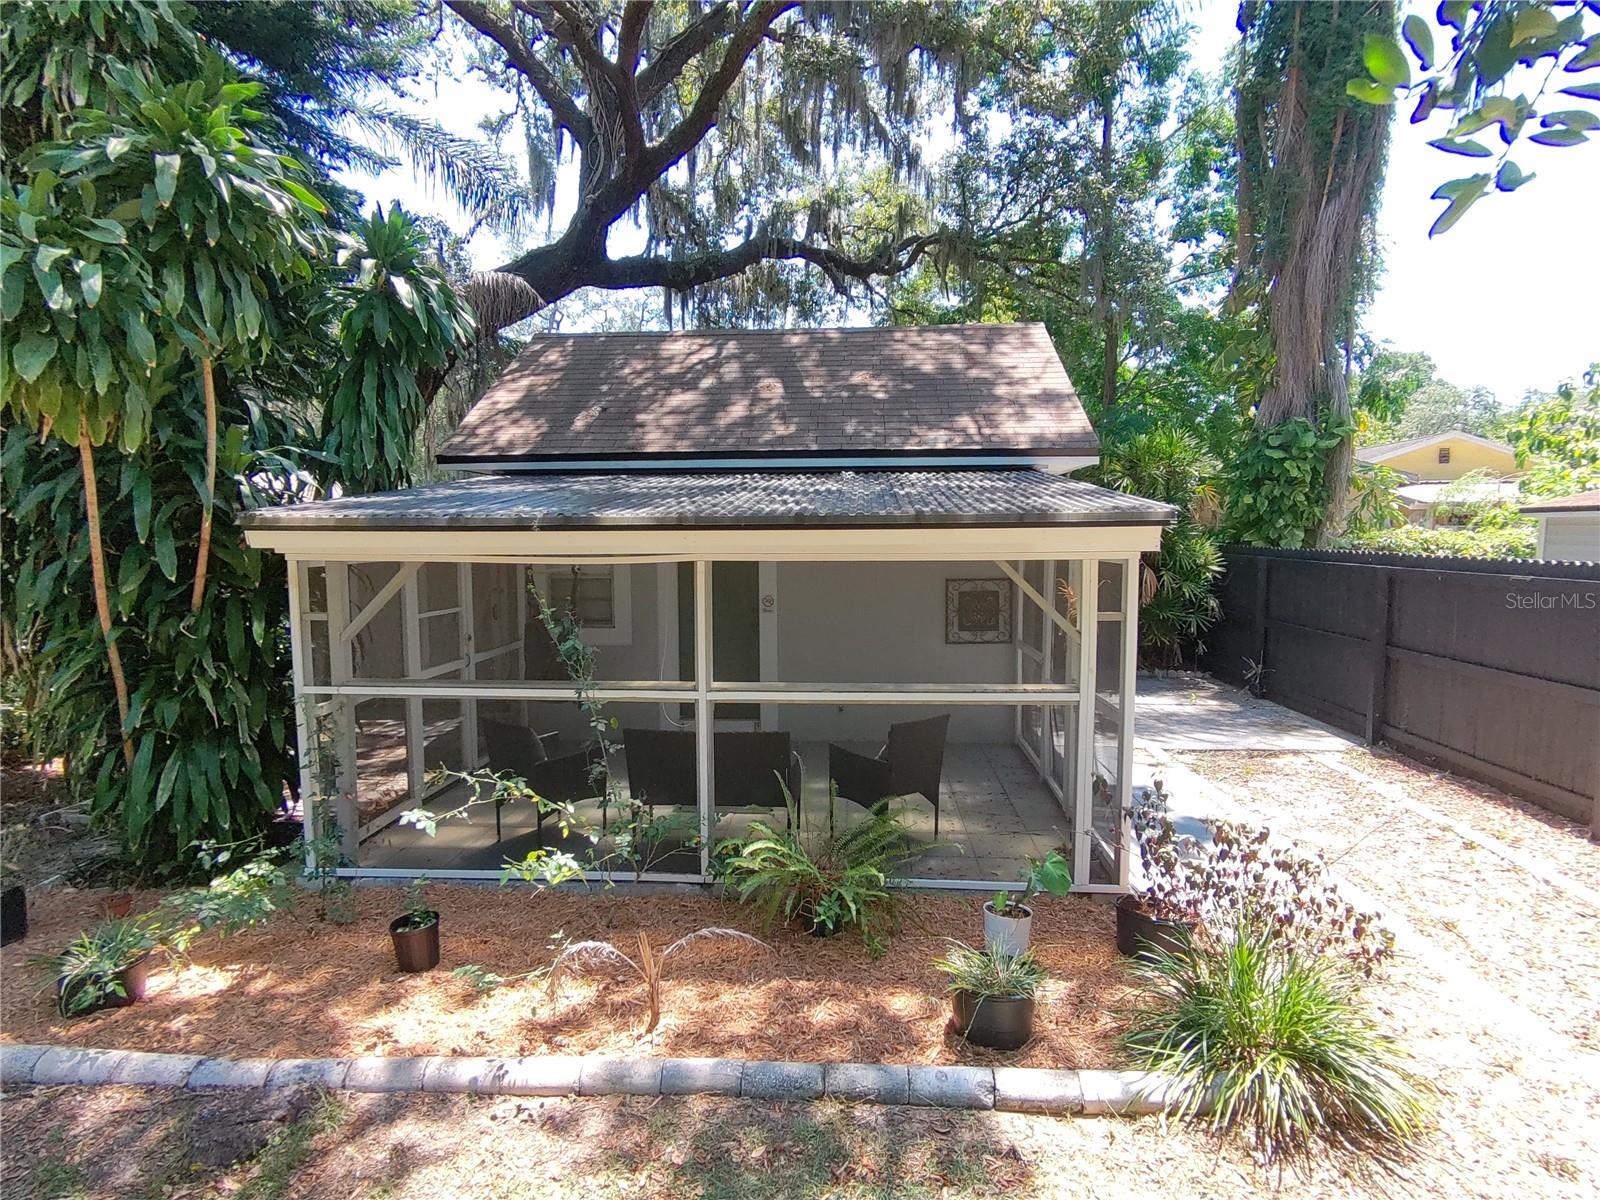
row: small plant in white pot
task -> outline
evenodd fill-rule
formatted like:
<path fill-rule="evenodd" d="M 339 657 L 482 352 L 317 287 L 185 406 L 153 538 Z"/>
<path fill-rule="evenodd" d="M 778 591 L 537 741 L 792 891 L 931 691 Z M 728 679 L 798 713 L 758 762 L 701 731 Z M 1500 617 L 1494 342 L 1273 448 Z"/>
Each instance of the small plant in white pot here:
<path fill-rule="evenodd" d="M 1008 889 L 1000 889 L 983 908 L 986 947 L 996 953 L 1018 955 L 1029 948 L 1031 937 L 1032 909 L 1029 902 L 1042 892 L 1064 897 L 1072 887 L 1071 868 L 1060 851 L 1051 850 L 1044 858 L 1029 858 L 1021 892 L 1014 898 Z"/>

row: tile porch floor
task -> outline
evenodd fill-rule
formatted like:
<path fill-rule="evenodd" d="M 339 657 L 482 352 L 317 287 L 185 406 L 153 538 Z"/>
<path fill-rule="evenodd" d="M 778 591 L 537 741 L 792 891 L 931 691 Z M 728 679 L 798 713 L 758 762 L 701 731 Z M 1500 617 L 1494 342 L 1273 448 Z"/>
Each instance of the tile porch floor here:
<path fill-rule="evenodd" d="M 959 880 L 1008 880 L 1018 878 L 1027 859 L 1064 845 L 1069 831 L 1066 816 L 1029 762 L 1014 744 L 951 743 L 945 754 L 938 843 L 934 844 L 932 806 L 914 796 L 905 803 L 905 819 L 913 842 L 929 847 L 906 870 L 910 878 Z M 502 839 L 496 843 L 493 810 L 488 805 L 474 811 L 470 819 L 441 823 L 434 838 L 410 826 L 393 824 L 371 836 L 360 848 L 360 864 L 372 868 L 498 871 L 507 859 L 519 859 L 539 844 L 526 806 L 510 805 L 502 810 Z M 808 828 L 822 829 L 827 821 L 826 743 L 800 743 L 803 764 L 802 819 Z M 743 834 L 754 819 L 782 822 L 782 812 L 718 811 L 712 840 Z M 667 853 L 656 865 L 657 871 L 699 873 L 698 851 Z M 557 831 L 547 818 L 544 845 L 584 854 L 589 844 L 579 837 L 562 846 Z M 862 809 L 846 800 L 837 803 L 836 822 L 858 818 Z M 580 806 L 580 817 L 596 825 L 600 822 L 597 802 Z M 435 799 L 426 806 L 437 813 L 460 801 L 447 795 Z M 851 744 L 852 748 L 871 754 L 879 747 Z M 627 786 L 618 769 L 618 784 Z"/>

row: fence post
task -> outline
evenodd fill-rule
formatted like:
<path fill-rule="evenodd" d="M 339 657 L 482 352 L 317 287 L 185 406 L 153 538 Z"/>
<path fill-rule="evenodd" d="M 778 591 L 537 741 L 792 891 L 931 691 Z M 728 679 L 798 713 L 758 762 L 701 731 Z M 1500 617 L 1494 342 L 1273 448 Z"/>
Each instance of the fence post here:
<path fill-rule="evenodd" d="M 1266 695 L 1267 619 L 1268 585 L 1271 559 L 1264 556 L 1255 556 L 1254 632 L 1256 645 L 1256 657 L 1253 664 L 1253 672 L 1249 679 L 1250 689 L 1253 694 L 1259 697 Z"/>
<path fill-rule="evenodd" d="M 1365 726 L 1365 740 L 1367 745 L 1374 745 L 1380 741 L 1387 712 L 1388 666 L 1388 651 L 1391 637 L 1395 579 L 1393 572 L 1386 569 L 1378 573 L 1377 601 L 1372 648 L 1371 674 Z"/>

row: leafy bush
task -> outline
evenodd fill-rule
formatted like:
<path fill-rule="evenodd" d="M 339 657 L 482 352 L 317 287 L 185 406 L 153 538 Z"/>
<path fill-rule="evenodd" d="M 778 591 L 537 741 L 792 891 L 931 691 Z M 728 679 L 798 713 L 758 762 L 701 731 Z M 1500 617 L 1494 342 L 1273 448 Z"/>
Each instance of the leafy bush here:
<path fill-rule="evenodd" d="M 1121 1044 L 1136 1067 L 1173 1077 L 1180 1119 L 1204 1119 L 1214 1132 L 1242 1131 L 1265 1161 L 1306 1157 L 1324 1145 L 1391 1158 L 1420 1134 L 1425 1114 L 1424 1090 L 1404 1069 L 1394 1043 L 1377 1030 L 1362 1008 L 1356 978 L 1341 964 L 1283 944 L 1270 930 L 1244 921 L 1225 942 L 1191 940 L 1184 952 L 1174 954 L 1157 947 L 1131 965 L 1141 985 Z"/>
<path fill-rule="evenodd" d="M 1531 523 L 1494 529 L 1456 528 L 1432 529 L 1410 525 L 1389 529 L 1364 531 L 1348 535 L 1335 541 L 1335 548 L 1389 553 L 1497 559 L 1532 559 L 1537 555 L 1536 525 Z"/>
<path fill-rule="evenodd" d="M 727 884 L 742 901 L 755 903 L 768 924 L 778 919 L 802 921 L 810 931 L 829 937 L 846 929 L 858 929 L 872 952 L 881 952 L 893 914 L 894 899 L 887 886 L 897 869 L 913 856 L 900 812 L 881 800 L 861 822 L 828 835 L 803 833 L 793 804 L 785 790 L 791 818 L 789 827 L 777 831 L 761 820 L 751 821 L 751 838 L 727 840 L 717 847 L 717 859 Z"/>
<path fill-rule="evenodd" d="M 1145 883 L 1135 895 L 1149 916 L 1226 930 L 1244 919 L 1275 943 L 1311 957 L 1336 957 L 1366 975 L 1393 954 L 1394 938 L 1376 913 L 1361 911 L 1344 898 L 1328 874 L 1322 855 L 1304 855 L 1289 843 L 1274 843 L 1269 829 L 1222 821 L 1207 822 L 1209 842 L 1178 834 L 1167 812 L 1167 796 L 1160 781 L 1134 805 L 1133 822 Z"/>
<path fill-rule="evenodd" d="M 1328 456 L 1355 428 L 1351 425 L 1334 423 L 1325 417 L 1316 425 L 1304 417 L 1294 417 L 1264 429 L 1251 429 L 1242 449 L 1228 466 L 1224 479 L 1227 530 L 1232 539 L 1251 545 L 1291 548 L 1309 547 L 1329 507 L 1329 491 L 1324 472 Z"/>
<path fill-rule="evenodd" d="M 979 949 L 951 940 L 943 956 L 934 962 L 935 969 L 947 975 L 947 991 L 969 993 L 980 999 L 1034 998 L 1047 978 L 1047 972 L 1028 950 L 1013 956 L 991 948 Z"/>
<path fill-rule="evenodd" d="M 1107 486 L 1173 505 L 1180 511 L 1177 521 L 1163 531 L 1159 552 L 1142 556 L 1140 637 L 1145 653 L 1167 664 L 1179 663 L 1203 648 L 1201 638 L 1221 613 L 1213 588 L 1223 564 L 1215 537 L 1207 525 L 1217 510 L 1216 464 L 1201 442 L 1186 430 L 1164 426 L 1133 434 L 1119 444 L 1109 445 L 1097 478 Z"/>
<path fill-rule="evenodd" d="M 426 895 L 426 890 L 429 882 L 425 877 L 412 880 L 405 885 L 403 897 L 403 911 L 395 932 L 407 932 L 423 930 L 437 923 L 439 917 L 438 912 L 430 907 Z"/>

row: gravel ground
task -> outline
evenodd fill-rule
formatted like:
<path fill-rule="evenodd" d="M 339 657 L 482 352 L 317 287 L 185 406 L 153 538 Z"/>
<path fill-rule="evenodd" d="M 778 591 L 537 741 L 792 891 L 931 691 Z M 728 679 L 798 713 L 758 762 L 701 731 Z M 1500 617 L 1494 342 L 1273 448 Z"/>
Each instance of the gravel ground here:
<path fill-rule="evenodd" d="M 1336 872 L 1367 894 L 1401 929 L 1400 959 L 1368 993 L 1424 1073 L 1433 1076 L 1441 1090 L 1432 1168 L 1450 1196 L 1593 1196 L 1600 1187 L 1600 913 L 1580 895 L 1548 884 L 1451 828 L 1429 824 L 1383 789 L 1361 783 L 1306 754 L 1193 753 L 1172 755 L 1173 762 L 1224 790 L 1252 818 L 1306 847 L 1323 850 Z M 1503 797 L 1468 807 L 1474 790 L 1400 759 L 1350 750 L 1337 759 L 1385 783 L 1400 785 L 1409 798 L 1542 858 L 1546 845 L 1559 849 L 1565 874 L 1586 880 L 1600 861 L 1600 850 Z M 1180 770 L 1168 785 L 1175 794 L 1185 783 Z"/>

